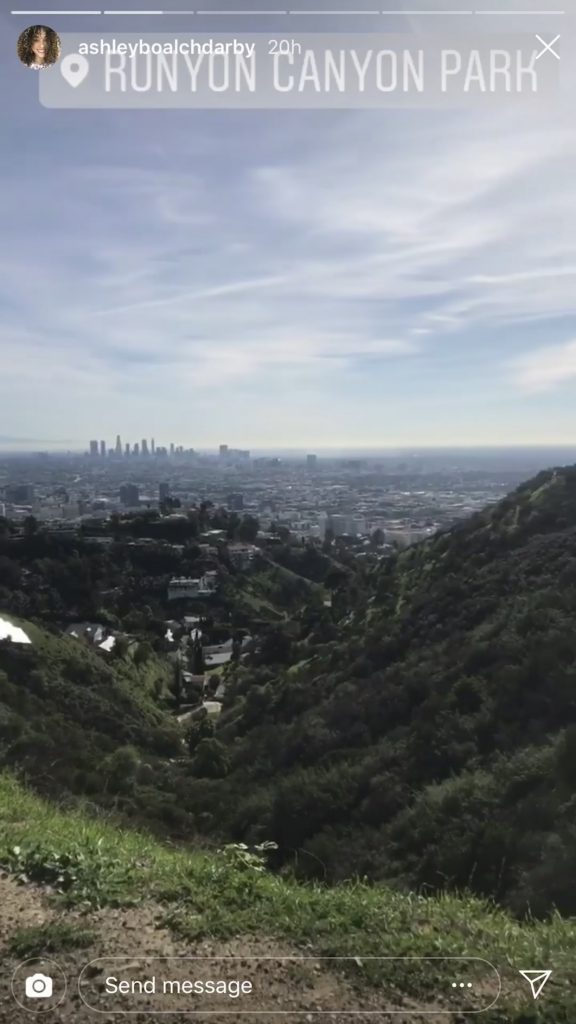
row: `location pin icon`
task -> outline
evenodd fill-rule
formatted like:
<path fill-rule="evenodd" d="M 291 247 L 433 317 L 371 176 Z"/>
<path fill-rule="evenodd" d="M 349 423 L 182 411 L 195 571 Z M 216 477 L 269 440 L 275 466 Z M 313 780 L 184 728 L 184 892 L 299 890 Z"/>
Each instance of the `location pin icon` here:
<path fill-rule="evenodd" d="M 82 54 L 69 54 L 61 62 L 60 67 L 61 73 L 66 82 L 74 88 L 78 87 L 85 79 L 89 70 L 89 61 Z"/>

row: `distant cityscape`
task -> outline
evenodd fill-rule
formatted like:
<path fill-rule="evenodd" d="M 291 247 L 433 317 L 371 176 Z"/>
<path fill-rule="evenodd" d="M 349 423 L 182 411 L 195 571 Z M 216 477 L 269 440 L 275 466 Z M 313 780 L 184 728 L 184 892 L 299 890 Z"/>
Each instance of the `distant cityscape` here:
<path fill-rule="evenodd" d="M 88 454 L 93 458 L 108 458 L 112 459 L 136 457 L 152 457 L 159 458 L 192 457 L 197 454 L 194 448 L 186 448 L 182 445 L 176 445 L 173 441 L 167 446 L 157 446 L 153 437 L 149 441 L 145 438 L 135 442 L 123 442 L 120 434 L 117 434 L 114 447 L 108 447 L 106 440 L 90 440 Z M 219 457 L 230 460 L 245 460 L 250 458 L 250 451 L 231 448 L 225 444 L 219 446 Z"/>
<path fill-rule="evenodd" d="M 221 443 L 215 454 L 206 454 L 176 443 L 158 445 L 154 438 L 125 442 L 118 433 L 114 443 L 93 439 L 83 453 L 45 453 L 0 456 L 0 515 L 18 523 L 31 516 L 52 531 L 71 532 L 120 514 L 144 512 L 181 516 L 204 502 L 257 520 L 261 533 L 280 529 L 302 542 L 324 542 L 327 537 L 348 537 L 361 551 L 375 534 L 381 547 L 402 547 L 420 541 L 497 500 L 542 468 L 575 460 L 576 453 L 543 450 L 498 452 L 395 452 L 363 457 L 337 457 L 308 452 L 286 457 L 274 455 L 253 457 L 250 451 Z"/>

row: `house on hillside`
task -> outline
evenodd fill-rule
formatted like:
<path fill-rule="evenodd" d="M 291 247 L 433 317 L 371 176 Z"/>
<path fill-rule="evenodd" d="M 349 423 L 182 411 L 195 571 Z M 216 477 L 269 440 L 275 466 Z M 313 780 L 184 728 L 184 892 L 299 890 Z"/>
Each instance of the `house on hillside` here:
<path fill-rule="evenodd" d="M 65 634 L 74 638 L 83 640 L 91 645 L 97 645 L 104 640 L 108 629 L 103 625 L 86 622 L 83 623 L 75 623 L 66 628 Z"/>
<path fill-rule="evenodd" d="M 211 529 L 203 532 L 200 536 L 200 541 L 204 543 L 214 544 L 227 542 L 227 530 Z"/>
<path fill-rule="evenodd" d="M 202 674 L 195 674 L 185 670 L 182 673 L 182 678 L 184 682 L 191 685 L 198 686 L 204 686 L 205 680 L 205 676 Z"/>
<path fill-rule="evenodd" d="M 85 622 L 72 624 L 65 631 L 65 635 L 77 639 L 81 640 L 93 647 L 106 653 L 110 653 L 113 649 L 116 643 L 116 636 L 112 634 L 108 627 L 98 624 Z"/>
<path fill-rule="evenodd" d="M 207 543 L 201 543 L 197 545 L 202 556 L 206 557 L 217 558 L 218 556 L 218 548 L 214 546 Z"/>
<path fill-rule="evenodd" d="M 237 569 L 241 571 L 247 571 L 251 566 L 259 550 L 257 546 L 252 544 L 247 544 L 235 543 L 228 546 L 228 552 L 231 564 Z"/>
<path fill-rule="evenodd" d="M 230 663 L 233 657 L 235 648 L 235 641 L 231 638 L 221 644 L 205 646 L 203 649 L 203 655 L 206 668 L 212 668 Z M 252 643 L 252 636 L 246 635 L 240 640 L 238 652 L 240 656 L 248 651 Z"/>
<path fill-rule="evenodd" d="M 214 718 L 219 716 L 222 710 L 222 705 L 219 701 L 213 700 L 209 700 L 202 703 L 202 709 L 208 713 L 208 716 Z"/>
<path fill-rule="evenodd" d="M 191 701 L 196 703 L 204 697 L 206 683 L 204 674 L 195 674 L 185 670 L 181 672 L 182 687 L 185 701 Z"/>
<path fill-rule="evenodd" d="M 206 653 L 206 648 L 204 651 L 204 662 L 207 669 L 222 666 L 231 662 L 232 656 L 232 652 L 224 651 L 212 654 Z"/>
<path fill-rule="evenodd" d="M 231 638 L 220 644 L 208 645 L 203 648 L 204 655 L 213 655 L 227 653 L 232 653 L 233 647 L 233 641 Z"/>
<path fill-rule="evenodd" d="M 199 578 L 179 577 L 175 577 L 170 580 L 168 586 L 168 600 L 176 600 L 184 598 L 198 598 L 209 597 L 213 595 L 217 592 L 218 585 L 217 572 L 208 572 Z"/>

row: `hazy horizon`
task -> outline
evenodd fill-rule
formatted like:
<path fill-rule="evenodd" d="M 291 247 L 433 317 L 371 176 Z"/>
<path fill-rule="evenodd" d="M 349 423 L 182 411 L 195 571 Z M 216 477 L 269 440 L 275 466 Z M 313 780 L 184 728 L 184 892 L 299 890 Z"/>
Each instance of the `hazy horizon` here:
<path fill-rule="evenodd" d="M 571 456 L 576 460 L 576 445 L 529 445 L 456 445 L 452 444 L 443 446 L 435 445 L 385 446 L 318 446 L 290 447 L 274 446 L 264 447 L 260 446 L 249 449 L 252 458 L 260 456 L 304 456 L 308 454 L 325 455 L 326 457 L 351 456 L 370 458 L 404 456 L 444 456 L 453 453 L 459 455 L 468 454 L 472 457 L 485 455 L 514 456 L 528 456 L 543 453 Z M 32 455 L 40 454 L 81 456 L 89 453 L 87 446 L 50 448 L 33 446 L 25 448 L 11 448 L 2 446 L 0 441 L 0 455 Z M 184 444 L 184 448 L 193 448 L 198 455 L 218 455 L 218 446 L 196 446 Z M 230 448 L 241 447 L 231 443 Z M 130 458 L 140 458 L 131 454 Z M 38 446 L 43 443 L 39 439 Z M 154 457 L 149 455 L 148 460 Z"/>

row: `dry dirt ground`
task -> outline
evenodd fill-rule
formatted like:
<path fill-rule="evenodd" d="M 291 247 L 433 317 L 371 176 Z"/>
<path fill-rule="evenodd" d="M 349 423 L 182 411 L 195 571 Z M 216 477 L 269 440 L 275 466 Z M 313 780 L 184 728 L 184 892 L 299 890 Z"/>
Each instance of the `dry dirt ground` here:
<path fill-rule="evenodd" d="M 311 962 L 304 968 L 289 961 L 258 964 L 254 994 L 250 998 L 250 1014 L 201 1012 L 190 1015 L 181 1013 L 183 998 L 189 1007 L 191 997 L 197 1006 L 199 997 L 163 996 L 160 1004 L 157 996 L 115 996 L 115 1006 L 124 1013 L 96 1012 L 85 1005 L 78 991 L 79 978 L 85 966 L 98 957 L 303 957 L 303 950 L 252 936 L 238 936 L 228 941 L 206 941 L 187 943 L 175 938 L 159 924 L 160 908 L 149 904 L 141 907 L 84 914 L 74 911 L 65 912 L 51 905 L 48 892 L 30 885 L 21 885 L 6 875 L 0 877 L 0 1024 L 31 1024 L 35 1020 L 51 1024 L 109 1024 L 122 1022 L 138 1024 L 195 1024 L 200 1021 L 210 1024 L 342 1024 L 456 1024 L 469 1019 L 459 1015 L 422 1015 L 407 1003 L 393 1015 L 380 1013 L 381 997 L 374 991 L 362 997 L 362 1012 L 358 1012 L 359 995 L 347 980 L 326 968 L 326 962 Z M 57 1008 L 34 1014 L 20 1007 L 13 997 L 11 981 L 21 961 L 10 953 L 9 944 L 16 931 L 58 921 L 87 927 L 96 934 L 91 946 L 72 952 L 47 954 L 63 971 L 67 979 L 66 997 Z M 97 964 L 88 969 L 83 994 L 90 1003 L 103 999 L 105 971 Z M 254 963 L 240 960 L 229 977 L 255 977 Z M 191 977 L 189 962 L 171 966 L 170 978 Z M 321 1017 L 310 1013 L 329 1006 L 348 1013 L 325 1012 Z M 24 975 L 20 975 L 15 991 L 23 998 Z M 141 975 L 141 962 L 135 961 L 136 977 Z M 43 1001 L 34 1002 L 34 1006 L 47 1006 Z"/>

